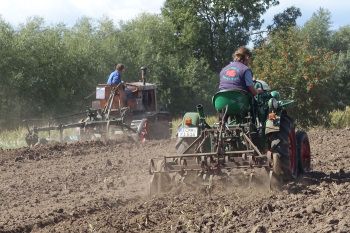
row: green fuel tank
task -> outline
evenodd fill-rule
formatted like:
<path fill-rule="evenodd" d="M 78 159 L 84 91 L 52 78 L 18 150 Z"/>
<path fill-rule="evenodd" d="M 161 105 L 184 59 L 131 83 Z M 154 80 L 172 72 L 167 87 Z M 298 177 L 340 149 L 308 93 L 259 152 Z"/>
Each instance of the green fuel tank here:
<path fill-rule="evenodd" d="M 245 92 L 237 90 L 224 90 L 226 91 L 221 91 L 216 93 L 213 98 L 213 104 L 216 110 L 218 111 L 225 110 L 226 106 L 228 106 L 227 114 L 231 116 L 244 116 L 248 113 L 250 104 L 249 103 L 250 98 L 251 98 L 249 94 Z"/>

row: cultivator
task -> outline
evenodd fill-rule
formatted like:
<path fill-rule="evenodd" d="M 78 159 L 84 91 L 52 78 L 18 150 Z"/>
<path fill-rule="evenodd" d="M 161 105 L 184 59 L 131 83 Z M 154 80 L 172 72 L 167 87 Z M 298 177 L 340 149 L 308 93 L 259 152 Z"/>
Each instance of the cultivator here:
<path fill-rule="evenodd" d="M 39 133 L 44 132 L 59 131 L 59 141 L 64 142 L 64 130 L 68 129 L 77 128 L 79 129 L 79 134 L 81 139 L 93 139 L 97 133 L 100 137 L 109 138 L 111 132 L 110 128 L 113 126 L 120 127 L 121 130 L 127 130 L 131 132 L 136 133 L 137 131 L 131 127 L 127 122 L 128 111 L 130 111 L 130 109 L 126 107 L 117 109 L 113 111 L 113 117 L 112 114 L 112 104 L 115 96 L 120 94 L 118 90 L 121 88 L 121 84 L 115 87 L 112 87 L 110 95 L 106 105 L 103 110 L 97 109 L 89 109 L 86 113 L 86 117 L 78 122 L 65 124 L 50 125 L 42 127 L 34 127 L 30 130 L 29 123 L 31 121 L 25 120 L 28 131 L 28 133 L 26 136 L 26 141 L 28 145 L 34 145 L 39 142 Z M 76 114 L 58 117 L 50 120 L 57 121 L 72 117 L 76 115 L 81 115 L 84 113 Z"/>
<path fill-rule="evenodd" d="M 295 133 L 293 120 L 287 115 L 286 107 L 294 101 L 284 101 L 279 99 L 279 93 L 271 90 L 265 82 L 259 81 L 255 86 L 265 91 L 254 99 L 246 93 L 234 90 L 217 93 L 213 98 L 213 104 L 219 115 L 218 122 L 211 126 L 207 125 L 202 105 L 197 106 L 197 112 L 186 113 L 178 132 L 177 155 L 169 155 L 151 160 L 149 170 L 152 177 L 150 188 L 151 195 L 171 189 L 171 183 L 181 182 L 190 185 L 195 180 L 206 185 L 209 190 L 213 187 L 213 177 L 225 178 L 230 177 L 238 170 L 243 170 L 250 185 L 251 185 L 256 169 L 261 168 L 266 174 L 270 189 L 272 185 L 272 178 L 276 177 L 279 181 L 299 176 L 310 168 L 310 150 L 306 133 L 302 131 Z M 188 179 L 188 175 L 199 178 L 197 179 Z M 301 145 L 305 145 L 303 151 L 301 151 Z M 302 134 L 306 137 L 296 136 Z"/>
<path fill-rule="evenodd" d="M 31 120 L 25 120 L 28 131 L 25 139 L 28 145 L 32 146 L 48 140 L 39 137 L 39 132 L 48 132 L 50 136 L 51 131 L 59 131 L 59 141 L 66 141 L 66 137 L 64 137 L 64 131 L 68 129 L 78 129 L 79 133 L 75 140 L 91 140 L 99 138 L 106 139 L 113 139 L 116 135 L 123 134 L 142 141 L 146 139 L 153 139 L 166 138 L 170 137 L 170 116 L 168 112 L 160 111 L 158 109 L 156 98 L 156 86 L 146 82 L 146 68 L 141 67 L 141 82 L 127 83 L 121 83 L 115 86 L 101 84 L 96 87 L 96 100 L 92 102 L 92 108 L 88 109 L 85 113 L 81 113 L 59 117 L 52 119 L 47 126 L 39 127 L 30 127 Z M 54 122 L 61 122 L 66 119 L 70 120 L 74 117 L 82 115 L 86 113 L 86 117 L 78 121 L 71 123 L 51 123 Z M 131 97 L 126 99 L 125 88 L 131 91 Z M 159 133 L 157 130 L 161 130 Z"/>

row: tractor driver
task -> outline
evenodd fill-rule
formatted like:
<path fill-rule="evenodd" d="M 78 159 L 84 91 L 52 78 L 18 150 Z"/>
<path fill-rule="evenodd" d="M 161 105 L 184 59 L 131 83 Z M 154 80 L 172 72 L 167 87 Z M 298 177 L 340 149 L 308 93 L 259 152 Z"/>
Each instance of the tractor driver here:
<path fill-rule="evenodd" d="M 251 51 L 245 47 L 240 47 L 232 54 L 233 61 L 221 70 L 220 75 L 220 79 L 219 90 L 241 90 L 250 92 L 254 96 L 262 92 L 262 89 L 254 89 L 253 74 L 250 68 L 248 67 L 250 63 L 252 55 Z"/>
<path fill-rule="evenodd" d="M 124 64 L 116 64 L 115 68 L 117 69 L 110 74 L 108 79 L 107 82 L 108 85 L 115 85 L 115 86 L 121 83 L 122 83 L 121 76 L 122 78 L 122 73 L 125 72 L 126 69 Z M 122 97 L 124 106 L 127 106 L 127 101 L 132 98 L 132 91 L 126 87 L 125 88 L 121 88 L 122 91 L 121 92 Z"/>
<path fill-rule="evenodd" d="M 115 68 L 117 69 L 110 74 L 108 79 L 107 82 L 108 85 L 117 85 L 121 83 L 122 82 L 121 78 L 122 74 L 125 70 L 125 66 L 122 64 L 116 64 Z"/>

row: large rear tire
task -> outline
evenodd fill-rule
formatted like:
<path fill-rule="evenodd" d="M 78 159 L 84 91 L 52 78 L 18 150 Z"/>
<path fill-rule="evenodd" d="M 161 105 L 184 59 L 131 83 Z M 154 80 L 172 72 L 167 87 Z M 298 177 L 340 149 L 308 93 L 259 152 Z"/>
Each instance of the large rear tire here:
<path fill-rule="evenodd" d="M 282 115 L 280 121 L 280 131 L 273 134 L 271 142 L 271 148 L 273 152 L 273 164 L 272 168 L 275 175 L 285 181 L 295 178 L 299 175 L 298 166 L 297 154 L 296 141 L 295 129 L 293 121 L 290 117 L 286 115 Z"/>

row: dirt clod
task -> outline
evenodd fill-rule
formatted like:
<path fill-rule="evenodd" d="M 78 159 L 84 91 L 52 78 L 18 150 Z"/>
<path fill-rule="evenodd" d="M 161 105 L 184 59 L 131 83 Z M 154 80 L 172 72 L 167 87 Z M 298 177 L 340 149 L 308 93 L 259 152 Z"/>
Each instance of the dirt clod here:
<path fill-rule="evenodd" d="M 107 158 L 106 165 L 107 166 L 112 166 L 112 162 L 108 159 Z"/>
<path fill-rule="evenodd" d="M 259 225 L 257 226 L 256 226 L 252 229 L 251 233 L 267 233 L 267 230 L 265 226 Z"/>

